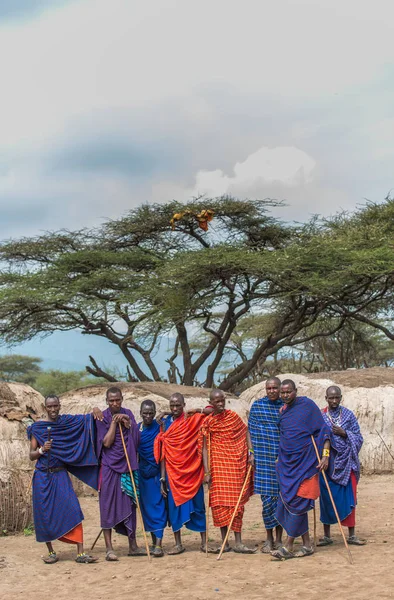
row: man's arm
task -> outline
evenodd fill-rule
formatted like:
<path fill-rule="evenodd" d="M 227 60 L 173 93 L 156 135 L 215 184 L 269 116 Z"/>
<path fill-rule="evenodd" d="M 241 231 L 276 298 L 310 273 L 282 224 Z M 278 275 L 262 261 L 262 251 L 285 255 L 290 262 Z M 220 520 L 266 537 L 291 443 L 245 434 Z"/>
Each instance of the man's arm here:
<path fill-rule="evenodd" d="M 247 428 L 246 438 L 247 436 L 248 454 L 248 463 L 254 467 L 255 464 L 254 451 L 253 447 L 249 430 Z"/>
<path fill-rule="evenodd" d="M 203 483 L 208 485 L 209 488 L 211 483 L 211 478 L 209 460 L 208 456 L 207 439 L 205 435 L 204 434 L 203 439 L 202 456 L 203 460 L 204 472 L 204 478 Z"/>
<path fill-rule="evenodd" d="M 319 471 L 327 470 L 329 464 L 330 448 L 331 447 L 330 440 L 331 439 L 327 438 L 324 443 L 322 455 L 322 457 L 317 467 Z"/>
<path fill-rule="evenodd" d="M 38 442 L 34 436 L 32 435 L 30 443 L 30 448 L 29 457 L 31 461 L 33 461 L 37 460 L 44 454 L 49 450 L 51 449 L 52 444 L 52 440 L 46 441 L 43 447 L 39 448 Z"/>
<path fill-rule="evenodd" d="M 161 474 L 160 481 L 161 493 L 164 498 L 166 498 L 168 494 L 167 490 L 166 477 L 165 458 L 162 458 L 160 464 L 160 470 Z"/>
<path fill-rule="evenodd" d="M 203 409 L 199 408 L 189 409 L 186 412 L 186 416 L 189 417 L 194 415 L 195 414 L 202 414 L 206 416 L 209 416 L 213 411 L 213 407 L 209 405 Z"/>

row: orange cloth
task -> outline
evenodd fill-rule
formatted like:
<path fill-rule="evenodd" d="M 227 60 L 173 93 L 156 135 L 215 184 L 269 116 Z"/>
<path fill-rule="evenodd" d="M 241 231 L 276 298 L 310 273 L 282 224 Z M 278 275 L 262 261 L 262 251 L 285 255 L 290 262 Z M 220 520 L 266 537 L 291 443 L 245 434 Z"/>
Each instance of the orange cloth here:
<path fill-rule="evenodd" d="M 203 437 L 207 437 L 207 445 L 210 450 L 210 471 L 211 475 L 210 504 L 212 508 L 218 506 L 235 508 L 248 471 L 247 427 L 238 414 L 230 410 L 224 410 L 221 414 L 207 416 L 201 428 L 199 443 L 199 451 L 202 452 Z M 243 507 L 253 493 L 253 475 L 251 471 L 239 507 Z M 228 525 L 230 518 L 226 524 Z"/>
<path fill-rule="evenodd" d="M 83 528 L 82 523 L 80 523 L 65 535 L 59 538 L 59 542 L 60 541 L 67 543 L 74 544 L 83 543 Z"/>
<path fill-rule="evenodd" d="M 212 511 L 213 523 L 215 527 L 223 527 L 228 526 L 231 520 L 234 511 L 234 507 L 216 506 L 211 509 Z M 242 528 L 244 510 L 245 508 L 244 506 L 240 506 L 234 519 L 230 530 L 237 532 L 241 532 Z"/>
<path fill-rule="evenodd" d="M 301 484 L 297 492 L 297 496 L 304 498 L 316 500 L 320 495 L 319 478 L 319 474 L 315 474 L 312 478 L 304 480 Z"/>
<path fill-rule="evenodd" d="M 166 470 L 175 505 L 179 506 L 194 497 L 202 484 L 204 476 L 204 470 L 201 456 L 198 452 L 198 439 L 200 427 L 205 415 L 197 413 L 187 419 L 184 414 L 177 418 L 165 432 L 159 433 L 155 439 L 154 448 L 155 461 L 159 462 L 164 459 L 166 463 Z"/>

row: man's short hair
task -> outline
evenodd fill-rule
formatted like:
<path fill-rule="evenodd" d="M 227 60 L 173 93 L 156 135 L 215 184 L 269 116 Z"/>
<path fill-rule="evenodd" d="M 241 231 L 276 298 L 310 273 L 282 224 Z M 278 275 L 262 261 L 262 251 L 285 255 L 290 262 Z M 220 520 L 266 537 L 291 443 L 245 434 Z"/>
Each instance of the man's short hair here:
<path fill-rule="evenodd" d="M 152 408 L 156 413 L 156 407 L 155 402 L 149 399 L 147 399 L 142 402 L 140 407 L 140 411 L 142 411 L 145 405 L 146 406 Z"/>
<path fill-rule="evenodd" d="M 267 386 L 267 383 L 273 381 L 278 384 L 279 384 L 279 386 L 281 385 L 281 381 L 278 377 L 274 376 L 267 378 L 266 383 Z"/>
<path fill-rule="evenodd" d="M 172 394 L 170 398 L 171 401 L 171 399 L 175 399 L 179 400 L 185 404 L 185 400 L 184 396 L 181 393 L 177 392 L 173 394 Z"/>
<path fill-rule="evenodd" d="M 60 400 L 58 396 L 54 394 L 49 394 L 51 395 L 46 396 L 44 400 L 44 405 L 46 406 L 48 400 L 52 400 L 50 399 L 57 400 L 60 404 Z"/>
<path fill-rule="evenodd" d="M 113 387 L 108 388 L 106 392 L 106 396 L 108 399 L 109 394 L 115 394 L 119 393 L 122 397 L 122 392 L 120 388 L 115 386 L 111 386 Z"/>
<path fill-rule="evenodd" d="M 290 379 L 286 379 L 280 383 L 282 387 L 286 385 L 290 386 L 294 389 L 292 390 L 296 390 L 296 385 L 294 381 Z"/>

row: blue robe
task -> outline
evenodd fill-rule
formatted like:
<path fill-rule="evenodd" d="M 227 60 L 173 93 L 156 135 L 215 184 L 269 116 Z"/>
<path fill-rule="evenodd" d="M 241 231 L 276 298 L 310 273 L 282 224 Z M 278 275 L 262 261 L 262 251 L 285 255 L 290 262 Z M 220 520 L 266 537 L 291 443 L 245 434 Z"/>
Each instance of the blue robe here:
<path fill-rule="evenodd" d="M 201 533 L 206 531 L 206 521 L 204 495 L 203 485 L 201 485 L 195 496 L 191 499 L 178 506 L 176 506 L 170 486 L 167 476 L 168 504 L 168 514 L 169 522 L 174 532 L 179 531 L 184 525 L 187 529 Z M 164 429 L 165 431 L 173 424 L 173 418 L 171 415 L 164 418 Z"/>
<path fill-rule="evenodd" d="M 263 519 L 266 529 L 272 529 L 278 525 L 275 515 L 279 493 L 279 488 L 276 471 L 275 464 L 278 455 L 279 443 L 279 426 L 280 410 L 284 404 L 282 400 L 271 401 L 268 397 L 264 397 L 257 400 L 252 404 L 248 421 L 248 427 L 254 451 L 255 464 L 254 479 L 254 492 L 261 495 L 263 506 Z"/>
<path fill-rule="evenodd" d="M 159 424 L 155 421 L 148 427 L 144 427 L 141 422 L 139 425 L 140 435 L 140 441 L 138 449 L 139 459 L 139 474 L 140 504 L 146 531 L 153 533 L 156 537 L 162 539 L 168 520 L 165 500 L 161 493 L 160 476 L 160 465 L 156 463 L 154 455 L 154 441 L 160 430 Z"/>
<path fill-rule="evenodd" d="M 320 458 L 325 439 L 330 438 L 330 432 L 317 405 L 310 399 L 306 397 L 297 397 L 292 404 L 286 406 L 281 415 L 279 423 L 280 437 L 278 459 L 276 467 L 279 485 L 280 495 L 276 512 L 276 517 L 278 521 L 284 528 L 290 537 L 297 537 L 304 534 L 309 530 L 307 512 L 314 507 L 314 500 L 296 495 L 302 482 L 316 475 L 318 462 L 311 437 L 314 437 Z"/>
<path fill-rule="evenodd" d="M 33 478 L 33 510 L 36 538 L 38 542 L 50 542 L 64 536 L 82 522 L 84 517 L 70 479 L 68 472 L 72 473 L 82 481 L 95 489 L 98 487 L 98 471 L 97 460 L 94 448 L 94 438 L 93 419 L 91 415 L 60 415 L 55 422 L 39 421 L 30 426 L 27 431 L 28 438 L 34 437 L 40 446 L 44 445 L 48 438 L 48 427 L 51 427 L 50 436 L 53 441 L 50 453 L 46 453 L 37 460 Z M 61 469 L 53 473 L 52 469 Z"/>

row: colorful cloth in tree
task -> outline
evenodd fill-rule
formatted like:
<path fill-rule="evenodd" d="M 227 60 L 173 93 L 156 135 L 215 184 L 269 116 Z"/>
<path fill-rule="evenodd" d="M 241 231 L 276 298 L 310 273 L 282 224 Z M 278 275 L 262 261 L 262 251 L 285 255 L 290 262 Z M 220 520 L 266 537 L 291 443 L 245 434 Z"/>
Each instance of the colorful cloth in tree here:
<path fill-rule="evenodd" d="M 220 527 L 228 525 L 240 494 L 248 472 L 248 465 L 247 427 L 238 414 L 230 410 L 224 410 L 223 412 L 206 417 L 201 428 L 199 444 L 200 452 L 202 451 L 203 436 L 206 436 L 210 457 L 210 469 L 211 477 L 210 502 L 215 526 Z M 244 506 L 253 493 L 253 476 L 251 471 L 241 499 L 237 515 L 238 527 L 235 531 L 240 530 Z M 218 507 L 222 508 L 220 511 L 214 510 Z"/>
<path fill-rule="evenodd" d="M 139 424 L 140 436 L 140 443 L 138 448 L 139 458 L 140 503 L 146 531 L 153 533 L 159 538 L 163 538 L 164 530 L 167 525 L 168 519 L 165 500 L 161 493 L 160 474 L 160 466 L 156 461 L 154 455 L 154 443 L 155 439 L 160 432 L 160 425 L 154 420 L 151 425 L 147 427 L 141 423 Z"/>
<path fill-rule="evenodd" d="M 37 460 L 34 473 L 32 489 L 33 497 L 33 510 L 36 538 L 40 542 L 50 542 L 54 540 L 64 538 L 80 525 L 84 517 L 70 479 L 68 472 L 73 474 L 87 484 L 97 490 L 98 484 L 98 465 L 94 447 L 94 437 L 93 420 L 91 415 L 60 415 L 56 421 L 39 421 L 30 426 L 27 431 L 28 439 L 34 437 L 40 446 L 44 445 L 48 438 L 48 427 L 50 427 L 50 437 L 52 441 L 51 451 L 46 453 Z M 61 541 L 72 541 L 64 539 Z"/>
<path fill-rule="evenodd" d="M 116 427 L 115 440 L 111 447 L 107 448 L 103 445 L 104 438 L 107 433 L 112 422 L 112 414 L 109 408 L 103 412 L 103 421 L 96 421 L 97 435 L 97 453 L 101 462 L 99 494 L 101 525 L 103 529 L 114 529 L 121 534 L 130 536 L 136 531 L 136 514 L 135 505 L 129 495 L 122 490 L 121 481 L 121 476 L 129 471 L 120 433 L 119 426 Z M 132 412 L 122 407 L 120 412 L 129 416 L 130 420 L 130 429 L 122 427 L 127 453 L 132 471 L 138 470 L 137 451 L 139 440 L 139 434 L 138 427 Z"/>
<path fill-rule="evenodd" d="M 308 531 L 308 521 L 307 512 L 314 507 L 315 494 L 304 493 L 299 491 L 302 484 L 304 489 L 311 486 L 306 485 L 308 481 L 317 476 L 317 466 L 318 462 L 311 437 L 314 437 L 320 457 L 322 452 L 324 441 L 330 437 L 330 432 L 317 405 L 311 399 L 304 397 L 298 397 L 289 405 L 285 405 L 282 411 L 279 423 L 280 437 L 278 459 L 276 466 L 280 492 L 276 513 L 276 518 L 290 536 L 295 537 L 302 535 Z"/>
<path fill-rule="evenodd" d="M 353 412 L 345 407 L 340 406 L 333 410 L 327 407 L 322 411 L 323 417 L 331 433 L 331 453 L 329 467 L 327 474 L 328 483 L 341 521 L 344 526 L 355 527 L 355 509 L 357 502 L 357 485 L 360 475 L 359 452 L 363 443 L 363 439 L 358 422 Z M 333 524 L 337 522 L 325 483 L 321 476 L 320 519 L 324 524 Z M 346 431 L 346 439 L 333 433 L 332 427 L 336 424 Z"/>

